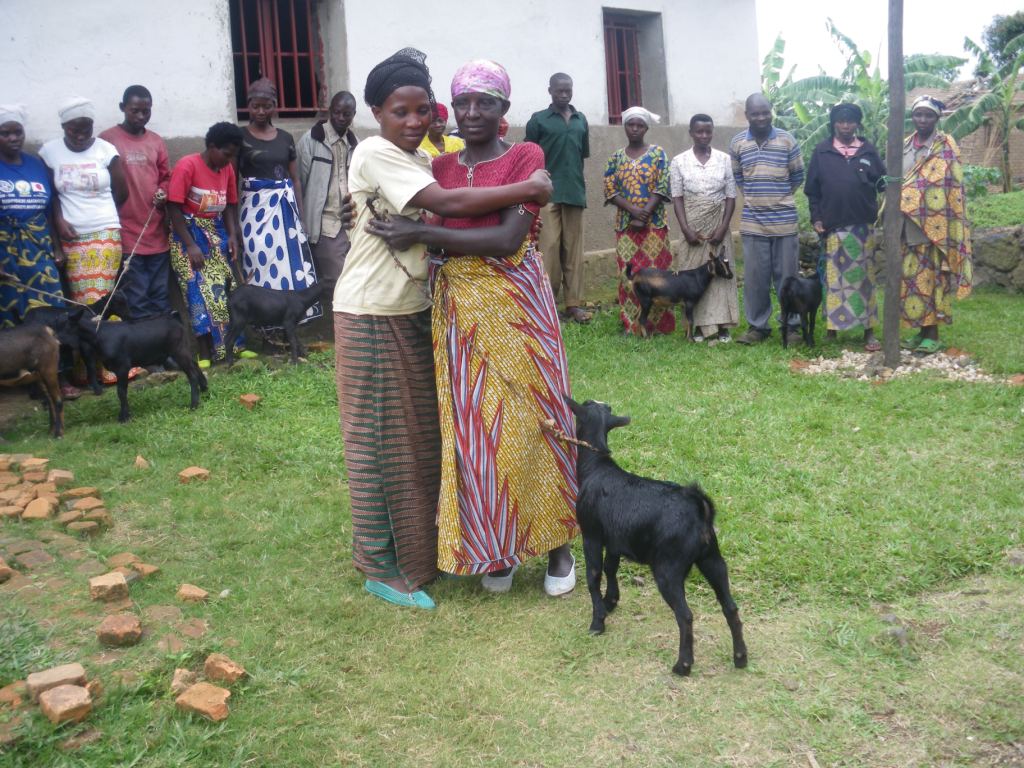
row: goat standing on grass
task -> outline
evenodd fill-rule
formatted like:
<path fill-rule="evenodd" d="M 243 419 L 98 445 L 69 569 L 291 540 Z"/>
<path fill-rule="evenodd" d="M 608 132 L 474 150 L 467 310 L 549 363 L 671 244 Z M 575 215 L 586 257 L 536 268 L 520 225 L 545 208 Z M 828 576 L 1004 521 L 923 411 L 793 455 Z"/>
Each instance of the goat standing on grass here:
<path fill-rule="evenodd" d="M 63 436 L 63 401 L 58 381 L 60 343 L 52 329 L 43 325 L 25 325 L 0 331 L 0 386 L 15 386 L 35 382 L 40 384 L 47 402 L 50 420 L 50 433 L 56 438 Z"/>
<path fill-rule="evenodd" d="M 813 347 L 816 318 L 822 299 L 822 285 L 814 263 L 801 261 L 800 270 L 796 275 L 790 275 L 784 278 L 779 289 L 780 310 L 783 317 L 789 317 L 795 313 L 799 316 L 802 338 L 807 346 Z M 783 347 L 788 348 L 788 331 L 781 334 Z"/>
<path fill-rule="evenodd" d="M 694 309 L 716 276 L 731 280 L 733 274 L 728 261 L 710 253 L 709 259 L 704 265 L 691 269 L 677 272 L 652 268 L 646 268 L 633 272 L 631 263 L 626 269 L 626 278 L 632 281 L 632 287 L 641 308 L 638 324 L 643 332 L 651 307 L 656 304 L 669 306 L 682 303 L 687 326 L 686 333 L 688 339 L 693 341 L 693 321 Z"/>
<path fill-rule="evenodd" d="M 685 598 L 685 581 L 694 563 L 713 587 L 732 634 L 734 664 L 738 669 L 747 666 L 747 655 L 738 608 L 730 593 L 726 563 L 720 553 L 714 527 L 715 506 L 695 483 L 688 486 L 643 478 L 623 470 L 611 459 L 606 436 L 611 429 L 630 423 L 629 417 L 614 415 L 608 405 L 590 400 L 581 405 L 567 398 L 576 419 L 577 438 L 584 443 L 578 452 L 577 467 L 579 486 L 576 515 L 582 532 L 588 586 L 593 606 L 591 634 L 604 633 L 606 615 L 616 607 L 620 597 L 617 574 L 621 557 L 650 566 L 659 591 L 674 612 L 680 633 L 679 652 L 673 673 L 689 676 L 693 663 L 693 617 Z M 600 592 L 602 569 L 609 582 L 603 599 Z"/>

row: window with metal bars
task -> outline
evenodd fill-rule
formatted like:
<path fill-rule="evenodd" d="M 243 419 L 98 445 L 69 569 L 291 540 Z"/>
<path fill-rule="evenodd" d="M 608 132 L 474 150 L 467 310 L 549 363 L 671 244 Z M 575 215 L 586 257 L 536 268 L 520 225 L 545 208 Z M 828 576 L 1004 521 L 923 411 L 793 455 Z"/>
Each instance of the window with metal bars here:
<path fill-rule="evenodd" d="M 230 0 L 231 26 L 236 102 L 239 118 L 248 118 L 246 94 L 251 83 L 264 76 L 274 82 L 278 91 L 278 113 L 285 117 L 314 117 L 326 101 L 326 79 L 323 75 L 323 58 L 318 26 L 315 0 Z"/>
<path fill-rule="evenodd" d="M 606 13 L 604 19 L 606 70 L 608 97 L 609 123 L 614 124 L 621 124 L 621 113 L 631 106 L 642 104 L 642 94 L 639 49 L 640 28 L 636 22 L 627 17 Z"/>

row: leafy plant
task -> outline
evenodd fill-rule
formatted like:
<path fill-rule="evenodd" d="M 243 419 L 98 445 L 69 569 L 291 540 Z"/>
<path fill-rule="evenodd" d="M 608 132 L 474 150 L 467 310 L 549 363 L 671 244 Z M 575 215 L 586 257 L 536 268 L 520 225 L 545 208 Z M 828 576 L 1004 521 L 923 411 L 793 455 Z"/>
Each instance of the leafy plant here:
<path fill-rule="evenodd" d="M 964 49 L 978 56 L 980 70 L 988 73 L 982 82 L 987 91 L 971 104 L 960 108 L 945 120 L 944 129 L 958 139 L 968 135 L 985 124 L 994 128 L 992 144 L 999 147 L 1003 192 L 1013 191 L 1010 164 L 1010 137 L 1013 130 L 1024 130 L 1024 104 L 1017 101 L 1017 94 L 1024 92 L 1024 79 L 1019 74 L 1024 65 L 1024 33 L 1006 43 L 1003 53 L 1006 63 L 999 66 L 989 53 L 969 38 L 965 38 Z"/>
<path fill-rule="evenodd" d="M 986 166 L 970 165 L 963 165 L 964 185 L 968 199 L 976 199 L 987 195 L 989 186 L 1000 183 L 1003 175 L 999 169 Z"/>
<path fill-rule="evenodd" d="M 827 25 L 828 32 L 847 59 L 844 68 L 838 77 L 823 74 L 794 81 L 783 81 L 778 88 L 777 112 L 792 103 L 792 113 L 796 120 L 795 134 L 806 154 L 829 134 L 829 109 L 838 102 L 856 103 L 863 112 L 864 135 L 885 155 L 889 106 L 889 85 L 869 51 L 861 48 L 829 19 Z M 949 78 L 966 60 L 958 57 L 930 54 L 916 54 L 905 58 L 905 87 L 908 91 L 920 87 L 943 88 L 948 85 Z"/>

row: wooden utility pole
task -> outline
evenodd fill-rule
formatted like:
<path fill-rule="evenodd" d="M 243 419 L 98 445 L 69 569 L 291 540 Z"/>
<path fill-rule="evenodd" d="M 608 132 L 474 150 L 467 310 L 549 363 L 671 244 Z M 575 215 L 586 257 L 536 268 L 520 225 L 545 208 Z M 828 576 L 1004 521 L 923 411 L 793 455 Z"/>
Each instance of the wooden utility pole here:
<path fill-rule="evenodd" d="M 883 343 L 885 367 L 896 369 L 900 360 L 900 296 L 902 272 L 902 261 L 900 243 L 902 220 L 900 209 L 901 183 L 890 180 L 885 191 L 884 239 L 886 258 L 886 283 L 883 325 L 884 338 Z M 889 108 L 886 165 L 889 179 L 901 179 L 903 175 L 903 142 L 905 103 L 903 42 L 903 0 L 889 0 L 888 72 Z"/>

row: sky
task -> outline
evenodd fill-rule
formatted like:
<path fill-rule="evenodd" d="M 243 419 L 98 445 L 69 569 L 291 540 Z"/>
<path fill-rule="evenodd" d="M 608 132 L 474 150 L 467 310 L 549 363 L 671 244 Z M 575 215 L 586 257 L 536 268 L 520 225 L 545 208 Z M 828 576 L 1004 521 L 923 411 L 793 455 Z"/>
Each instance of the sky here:
<path fill-rule="evenodd" d="M 784 75 L 795 63 L 795 79 L 819 74 L 819 65 L 829 75 L 840 75 L 844 60 L 826 28 L 826 19 L 831 18 L 840 31 L 879 60 L 884 78 L 887 66 L 888 0 L 864 0 L 842 3 L 819 0 L 755 0 L 758 14 L 759 60 L 763 60 L 780 31 L 786 43 Z M 966 35 L 981 46 L 983 29 L 990 24 L 994 16 L 1013 14 L 1024 7 L 1021 0 L 904 0 L 904 53 L 939 53 L 964 57 L 963 40 Z M 945 21 L 938 20 L 938 8 L 952 8 Z M 961 77 L 969 77 L 973 64 L 961 69 Z"/>

